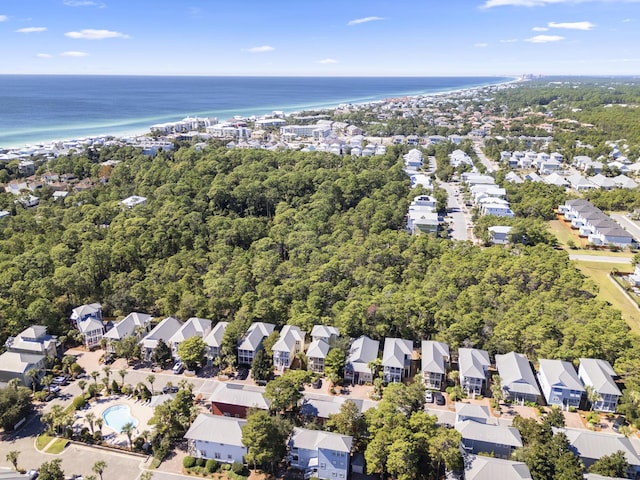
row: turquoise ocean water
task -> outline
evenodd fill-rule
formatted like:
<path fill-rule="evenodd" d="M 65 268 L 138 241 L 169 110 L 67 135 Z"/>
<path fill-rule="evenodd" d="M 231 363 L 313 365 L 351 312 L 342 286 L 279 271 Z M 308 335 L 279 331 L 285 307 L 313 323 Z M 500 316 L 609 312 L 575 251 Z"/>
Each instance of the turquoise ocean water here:
<path fill-rule="evenodd" d="M 365 103 L 390 97 L 434 93 L 499 83 L 511 80 L 503 77 L 191 77 L 143 76 L 76 76 L 0 75 L 0 149 L 53 141 L 99 135 L 119 135 L 147 132 L 151 124 L 180 120 L 187 116 L 209 116 L 224 120 L 236 115 L 262 115 L 277 110 L 289 112 L 331 107 L 344 103 Z"/>

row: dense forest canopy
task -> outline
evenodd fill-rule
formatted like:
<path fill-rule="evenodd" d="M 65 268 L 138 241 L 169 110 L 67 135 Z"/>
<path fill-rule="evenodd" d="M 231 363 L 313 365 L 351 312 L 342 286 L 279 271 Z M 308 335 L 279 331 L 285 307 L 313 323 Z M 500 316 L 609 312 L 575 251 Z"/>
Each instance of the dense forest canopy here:
<path fill-rule="evenodd" d="M 337 325 L 346 335 L 397 336 L 411 339 L 434 338 L 449 342 L 453 348 L 465 346 L 483 347 L 494 353 L 516 350 L 532 356 L 570 359 L 588 355 L 614 361 L 631 348 L 632 337 L 619 312 L 594 298 L 593 288 L 573 266 L 565 253 L 544 245 L 486 249 L 427 236 L 409 236 L 403 229 L 408 203 L 414 195 L 402 167 L 403 147 L 392 147 L 384 157 L 342 158 L 331 154 L 209 148 L 202 152 L 186 147 L 151 158 L 136 154 L 114 168 L 107 183 L 68 197 L 63 205 L 54 202 L 45 191 L 40 206 L 29 210 L 21 208 L 0 227 L 0 322 L 3 339 L 32 323 L 42 323 L 59 335 L 68 328 L 66 319 L 71 307 L 88 302 L 101 301 L 107 316 L 121 316 L 133 311 L 146 311 L 159 317 L 173 314 L 183 319 L 193 316 L 231 320 L 239 331 L 254 320 L 297 325 L 308 331 L 314 323 L 323 322 Z M 119 201 L 131 194 L 147 196 L 148 204 L 126 209 Z M 94 163 L 118 153 L 107 149 Z"/>

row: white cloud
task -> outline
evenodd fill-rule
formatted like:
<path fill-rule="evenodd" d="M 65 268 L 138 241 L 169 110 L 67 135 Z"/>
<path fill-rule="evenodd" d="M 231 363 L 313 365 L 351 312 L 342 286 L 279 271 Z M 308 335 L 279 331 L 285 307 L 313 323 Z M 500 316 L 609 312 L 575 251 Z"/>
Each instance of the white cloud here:
<path fill-rule="evenodd" d="M 592 23 L 587 21 L 582 21 L 580 22 L 549 22 L 547 27 L 554 28 L 563 29 L 582 30 L 586 31 L 594 28 L 596 26 Z"/>
<path fill-rule="evenodd" d="M 45 53 L 38 53 L 36 56 L 36 57 L 45 59 L 47 58 L 51 58 L 52 56 L 52 55 Z"/>
<path fill-rule="evenodd" d="M 328 65 L 329 64 L 337 64 L 338 62 L 337 60 L 330 58 L 327 58 L 320 60 L 316 63 Z"/>
<path fill-rule="evenodd" d="M 251 53 L 262 53 L 274 51 L 275 49 L 274 47 L 267 45 L 262 45 L 264 46 L 253 47 L 248 49 L 242 50 Z"/>
<path fill-rule="evenodd" d="M 347 23 L 348 26 L 351 26 L 374 21 L 379 21 L 384 20 L 384 18 L 375 16 L 368 16 L 370 17 L 365 17 L 357 19 L 352 20 Z"/>
<path fill-rule="evenodd" d="M 518 39 L 504 39 L 499 41 L 501 42 L 499 43 L 514 43 L 518 42 Z"/>
<path fill-rule="evenodd" d="M 533 31 L 542 32 L 547 31 L 550 29 L 546 27 L 533 27 L 532 30 Z"/>
<path fill-rule="evenodd" d="M 0 22 L 3 22 L 7 20 L 9 18 L 5 15 L 0 15 Z"/>
<path fill-rule="evenodd" d="M 603 3 L 611 3 L 615 2 L 622 3 L 636 3 L 640 0 L 487 0 L 480 8 L 488 8 L 505 6 L 526 7 L 536 7 L 557 4 L 574 4 L 597 1 Z"/>
<path fill-rule="evenodd" d="M 21 28 L 15 31 L 15 32 L 20 33 L 36 33 L 45 31 L 48 29 L 45 27 L 24 27 L 26 28 Z"/>
<path fill-rule="evenodd" d="M 106 5 L 104 3 L 92 1 L 90 0 L 66 0 L 62 3 L 67 6 L 74 7 L 78 7 L 93 6 L 99 8 L 106 8 Z"/>
<path fill-rule="evenodd" d="M 622 20 L 622 23 L 627 23 L 634 22 L 635 20 L 631 18 L 627 18 Z"/>
<path fill-rule="evenodd" d="M 531 43 L 544 43 L 557 42 L 565 39 L 563 38 L 566 38 L 558 35 L 538 35 L 527 39 L 524 40 Z"/>
<path fill-rule="evenodd" d="M 483 48 L 488 47 L 488 43 L 475 43 L 473 46 L 477 48 Z"/>
<path fill-rule="evenodd" d="M 83 57 L 88 56 L 88 53 L 79 51 L 68 51 L 62 53 L 61 56 L 66 57 Z"/>
<path fill-rule="evenodd" d="M 65 36 L 75 39 L 98 40 L 106 39 L 111 38 L 122 38 L 126 39 L 130 38 L 129 36 L 120 32 L 113 31 L 101 29 L 84 29 L 79 31 L 74 31 L 65 33 Z"/>

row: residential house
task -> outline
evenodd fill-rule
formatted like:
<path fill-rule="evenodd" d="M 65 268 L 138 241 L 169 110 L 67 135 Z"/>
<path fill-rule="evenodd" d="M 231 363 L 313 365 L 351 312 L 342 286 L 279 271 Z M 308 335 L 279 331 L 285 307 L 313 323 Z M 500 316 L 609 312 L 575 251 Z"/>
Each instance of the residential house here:
<path fill-rule="evenodd" d="M 488 352 L 483 350 L 467 348 L 460 348 L 458 351 L 458 360 L 460 375 L 459 379 L 461 387 L 470 395 L 481 395 L 484 387 L 487 385 L 488 373 L 488 369 L 490 362 Z"/>
<path fill-rule="evenodd" d="M 78 329 L 82 334 L 86 348 L 90 349 L 99 346 L 103 337 L 105 330 L 102 320 L 91 318 L 81 321 L 78 325 Z"/>
<path fill-rule="evenodd" d="M 229 323 L 225 321 L 220 321 L 214 326 L 204 340 L 208 348 L 206 356 L 210 365 L 216 357 L 220 356 L 221 352 L 222 341 L 224 337 L 224 333 Z"/>
<path fill-rule="evenodd" d="M 497 421 L 492 417 L 488 407 L 483 405 L 474 404 L 463 402 L 455 402 L 455 408 L 456 412 L 455 417 L 455 423 L 458 423 L 470 420 L 474 421 L 478 423 L 496 425 Z"/>
<path fill-rule="evenodd" d="M 138 196 L 137 197 L 136 195 L 125 198 L 121 203 L 128 208 L 133 208 L 134 206 L 141 205 L 146 203 L 147 199 L 146 197 Z"/>
<path fill-rule="evenodd" d="M 202 318 L 191 317 L 169 338 L 168 342 L 172 349 L 173 354 L 175 359 L 179 358 L 177 351 L 178 347 L 183 341 L 196 336 L 203 339 L 208 335 L 211 330 L 211 320 Z"/>
<path fill-rule="evenodd" d="M 614 179 L 605 176 L 600 173 L 596 175 L 588 178 L 589 181 L 601 189 L 606 190 L 610 190 L 616 187 L 616 183 L 615 183 Z"/>
<path fill-rule="evenodd" d="M 509 460 L 490 457 L 482 455 L 466 455 L 465 458 L 464 480 L 533 480 L 528 466 L 523 462 L 518 462 Z"/>
<path fill-rule="evenodd" d="M 526 356 L 513 352 L 502 355 L 495 355 L 496 366 L 500 377 L 501 385 L 505 400 L 515 401 L 520 403 L 529 402 L 539 402 L 541 395 L 534 373 Z"/>
<path fill-rule="evenodd" d="M 634 180 L 623 174 L 620 175 L 615 177 L 614 176 L 613 180 L 615 183 L 616 187 L 620 188 L 631 189 L 638 187 L 638 183 L 634 181 Z"/>
<path fill-rule="evenodd" d="M 621 392 L 614 380 L 617 375 L 608 361 L 599 359 L 581 358 L 578 370 L 578 376 L 584 385 L 592 387 L 598 398 L 592 403 L 592 409 L 595 410 L 612 413 L 616 411 L 617 404 L 621 396 Z"/>
<path fill-rule="evenodd" d="M 139 339 L 140 335 L 148 333 L 153 317 L 147 313 L 132 312 L 125 317 L 106 332 L 103 337 L 108 340 L 108 350 L 114 352 L 116 343 L 127 337 L 136 335 Z"/>
<path fill-rule="evenodd" d="M 325 394 L 316 394 L 308 391 L 304 393 L 304 397 L 300 406 L 300 413 L 305 416 L 310 420 L 316 420 L 322 423 L 328 419 L 330 415 L 338 414 L 343 404 L 348 401 L 354 403 L 358 410 L 362 413 L 369 409 L 377 406 L 377 402 L 366 399 L 353 399 L 342 396 L 329 396 Z"/>
<path fill-rule="evenodd" d="M 54 358 L 58 356 L 58 349 L 60 344 L 56 336 L 48 335 L 46 326 L 36 325 L 27 328 L 14 337 L 8 337 L 5 343 L 5 347 L 7 351 L 11 352 L 41 355 Z"/>
<path fill-rule="evenodd" d="M 509 458 L 514 450 L 523 446 L 521 436 L 517 428 L 498 425 L 494 425 L 477 422 L 473 420 L 465 420 L 455 424 L 455 428 L 462 436 L 461 444 L 465 452 L 475 454 L 489 454 L 498 458 Z"/>
<path fill-rule="evenodd" d="M 273 363 L 275 368 L 281 372 L 290 367 L 296 354 L 302 351 L 303 345 L 304 345 L 305 335 L 298 326 L 286 325 L 282 329 L 278 339 L 272 348 L 273 356 Z"/>
<path fill-rule="evenodd" d="M 102 321 L 102 311 L 101 304 L 97 303 L 93 303 L 80 306 L 73 309 L 70 316 L 71 323 L 74 328 L 78 328 L 79 323 L 90 318 L 98 319 L 98 320 Z"/>
<path fill-rule="evenodd" d="M 488 227 L 489 236 L 489 240 L 492 244 L 497 245 L 505 245 L 509 243 L 509 236 L 511 231 L 513 227 L 509 226 L 498 226 L 494 226 Z"/>
<path fill-rule="evenodd" d="M 585 390 L 572 364 L 566 361 L 542 359 L 539 362 L 539 368 L 537 376 L 542 392 L 546 400 L 549 405 L 556 405 L 566 410 L 571 407 L 578 408 Z"/>
<path fill-rule="evenodd" d="M 295 427 L 289 441 L 289 460 L 292 467 L 303 471 L 305 479 L 313 477 L 325 480 L 346 480 L 349 473 L 349 465 L 353 439 L 349 436 L 317 430 L 311 430 Z"/>
<path fill-rule="evenodd" d="M 611 433 L 597 432 L 584 429 L 562 428 L 554 428 L 554 432 L 562 432 L 567 436 L 571 450 L 580 458 L 587 469 L 598 460 L 604 456 L 609 456 L 619 451 L 624 452 L 625 459 L 630 464 L 629 473 L 629 478 L 636 478 L 640 471 L 640 459 L 630 439 L 623 435 Z"/>
<path fill-rule="evenodd" d="M 39 354 L 35 354 L 6 351 L 0 355 L 0 383 L 5 383 L 15 378 L 21 381 L 23 385 L 30 387 L 32 383 L 32 379 L 27 374 L 28 370 L 35 369 L 42 372 L 37 376 L 40 377 L 44 374 L 44 370 L 46 366 L 46 356 Z"/>
<path fill-rule="evenodd" d="M 369 365 L 370 363 L 378 358 L 379 341 L 371 339 L 365 336 L 362 336 L 352 342 L 349 353 L 346 359 L 344 370 L 344 376 L 345 380 L 354 384 L 361 384 L 373 382 L 373 373 Z"/>
<path fill-rule="evenodd" d="M 269 409 L 270 402 L 263 397 L 264 387 L 259 387 L 250 385 L 226 382 L 218 382 L 215 387 L 209 398 L 211 405 L 211 410 L 214 415 L 219 415 L 240 418 L 246 418 L 248 410 L 252 408 L 265 410 Z"/>
<path fill-rule="evenodd" d="M 213 459 L 219 462 L 230 463 L 236 462 L 244 464 L 244 457 L 247 453 L 247 449 L 242 442 L 242 429 L 246 424 L 246 420 L 204 413 L 200 413 L 183 437 L 188 440 L 189 445 L 188 450 L 189 454 L 196 458 Z"/>
<path fill-rule="evenodd" d="M 170 339 L 175 333 L 182 326 L 182 322 L 171 316 L 164 319 L 159 323 L 140 341 L 142 357 L 146 360 L 150 360 L 152 354 L 159 342 L 161 340 L 169 346 L 170 342 Z"/>
<path fill-rule="evenodd" d="M 253 322 L 240 341 L 238 347 L 238 363 L 241 365 L 250 365 L 257 351 L 261 349 L 263 340 L 271 334 L 275 330 L 275 325 L 262 322 Z"/>
<path fill-rule="evenodd" d="M 307 359 L 308 369 L 314 372 L 322 375 L 324 372 L 325 359 L 331 347 L 324 339 L 318 339 L 312 341 L 308 348 L 306 353 Z"/>
<path fill-rule="evenodd" d="M 406 377 L 410 376 L 411 359 L 413 351 L 412 341 L 403 339 L 387 337 L 385 341 L 382 360 L 383 374 L 383 380 L 388 383 L 395 382 L 400 382 Z"/>
<path fill-rule="evenodd" d="M 449 348 L 447 344 L 434 341 L 422 341 L 421 350 L 421 366 L 423 383 L 427 389 L 442 390 L 446 385 L 446 379 L 447 369 L 450 359 Z"/>
<path fill-rule="evenodd" d="M 336 327 L 323 325 L 315 325 L 312 329 L 311 334 L 312 340 L 322 340 L 326 341 L 331 346 L 335 340 L 339 337 L 339 331 Z"/>

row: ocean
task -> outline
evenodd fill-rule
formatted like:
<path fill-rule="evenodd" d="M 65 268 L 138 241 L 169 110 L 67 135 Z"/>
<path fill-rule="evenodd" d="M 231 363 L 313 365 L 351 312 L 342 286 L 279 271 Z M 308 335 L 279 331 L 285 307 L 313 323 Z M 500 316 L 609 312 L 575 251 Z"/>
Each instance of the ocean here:
<path fill-rule="evenodd" d="M 36 75 L 0 75 L 0 148 L 10 148 L 33 144 L 103 135 L 123 135 L 148 132 L 152 124 L 177 121 L 187 116 L 216 117 L 222 121 L 237 115 L 247 116 L 268 114 L 275 110 L 290 112 L 332 107 L 345 103 L 359 104 L 399 96 L 436 93 L 505 82 L 514 79 L 503 77 L 201 77 L 179 76 L 96 76 Z"/>

